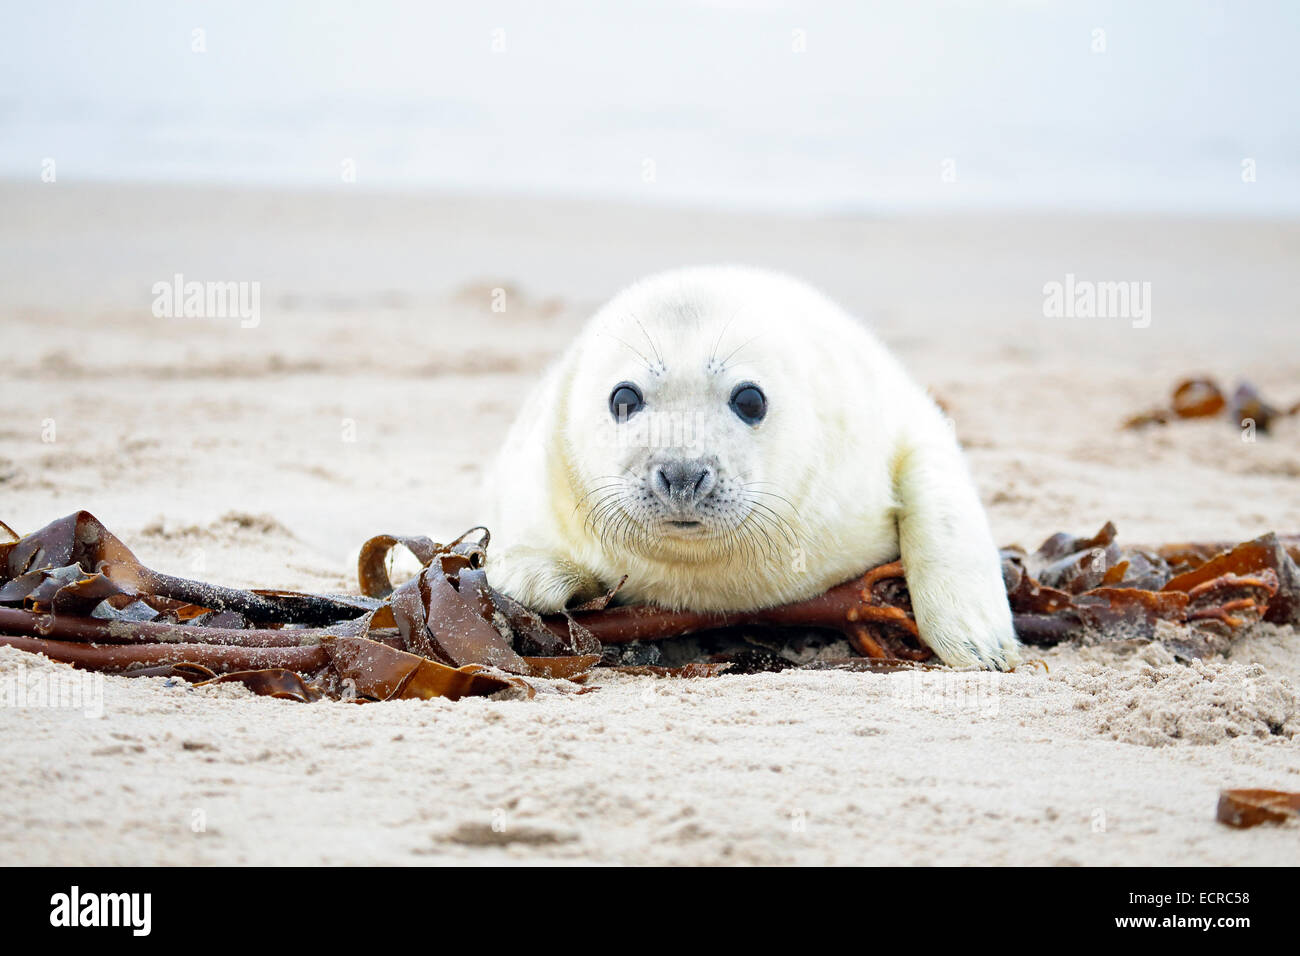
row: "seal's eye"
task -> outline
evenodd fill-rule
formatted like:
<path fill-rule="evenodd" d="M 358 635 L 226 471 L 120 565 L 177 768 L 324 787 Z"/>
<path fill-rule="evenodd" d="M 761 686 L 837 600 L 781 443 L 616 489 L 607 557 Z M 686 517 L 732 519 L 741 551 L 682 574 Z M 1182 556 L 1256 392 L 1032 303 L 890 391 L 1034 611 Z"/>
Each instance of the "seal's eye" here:
<path fill-rule="evenodd" d="M 732 409 L 743 422 L 754 426 L 766 416 L 767 404 L 765 396 L 761 389 L 752 383 L 742 383 L 733 390 L 729 404 Z"/>
<path fill-rule="evenodd" d="M 639 388 L 631 382 L 623 382 L 616 385 L 610 396 L 609 403 L 610 410 L 617 421 L 623 421 L 632 416 L 644 406 L 644 398 Z"/>

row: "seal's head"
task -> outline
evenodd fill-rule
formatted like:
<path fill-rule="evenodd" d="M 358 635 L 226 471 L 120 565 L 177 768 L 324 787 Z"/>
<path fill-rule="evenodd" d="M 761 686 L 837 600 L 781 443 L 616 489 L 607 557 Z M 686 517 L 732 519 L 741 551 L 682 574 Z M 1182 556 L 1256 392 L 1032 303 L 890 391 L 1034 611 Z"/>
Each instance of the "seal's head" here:
<path fill-rule="evenodd" d="M 835 413 L 816 400 L 817 350 L 806 347 L 810 331 L 799 324 L 814 291 L 791 280 L 747 269 L 676 272 L 647 280 L 624 291 L 597 314 L 583 337 L 563 399 L 565 455 L 574 492 L 588 529 L 605 547 L 629 551 L 648 559 L 677 563 L 714 561 L 722 555 L 787 549 L 792 544 L 792 498 L 806 487 L 810 471 L 818 467 L 819 416 Z"/>

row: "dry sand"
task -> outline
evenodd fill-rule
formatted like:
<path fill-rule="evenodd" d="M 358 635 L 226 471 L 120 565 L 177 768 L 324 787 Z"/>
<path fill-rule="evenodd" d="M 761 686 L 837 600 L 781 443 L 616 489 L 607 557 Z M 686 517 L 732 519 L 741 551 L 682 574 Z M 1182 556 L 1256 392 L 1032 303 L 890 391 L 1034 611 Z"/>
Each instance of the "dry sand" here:
<path fill-rule="evenodd" d="M 476 521 L 479 476 L 529 384 L 598 301 L 641 272 L 684 263 L 739 261 L 782 268 L 808 278 L 869 320 L 952 411 L 1000 541 L 1032 546 L 1055 530 L 1088 532 L 1113 519 L 1124 542 L 1245 538 L 1269 529 L 1300 532 L 1300 420 L 1252 443 L 1218 420 L 1133 434 L 1116 428 L 1126 415 L 1163 402 L 1173 381 L 1188 371 L 1249 378 L 1280 401 L 1300 401 L 1299 223 L 1072 217 L 788 218 L 528 200 L 73 186 L 0 186 L 0 517 L 22 532 L 77 508 L 90 508 L 154 567 L 238 585 L 347 589 L 358 544 L 380 530 L 452 536 Z M 1224 658 L 1185 666 L 1154 645 L 1054 650 L 1015 675 L 876 675 L 806 672 L 675 682 L 604 676 L 598 693 L 516 700 L 306 706 L 146 679 L 103 678 L 90 708 L 1 707 L 0 859 L 16 863 L 258 863 L 365 862 L 1293 864 L 1300 858 L 1300 826 L 1233 832 L 1212 819 L 1221 786 L 1300 789 L 1300 637 L 1290 628 L 1260 628 Z M 1153 321 L 1044 319 L 1042 285 L 1065 278 L 1150 281 Z M 261 282 L 261 321 L 154 318 L 151 286 L 178 273 L 189 279 Z M 67 669 L 12 650 L 0 650 L 0 687 L 49 688 Z M 506 289 L 506 312 L 490 310 L 496 288 Z"/>

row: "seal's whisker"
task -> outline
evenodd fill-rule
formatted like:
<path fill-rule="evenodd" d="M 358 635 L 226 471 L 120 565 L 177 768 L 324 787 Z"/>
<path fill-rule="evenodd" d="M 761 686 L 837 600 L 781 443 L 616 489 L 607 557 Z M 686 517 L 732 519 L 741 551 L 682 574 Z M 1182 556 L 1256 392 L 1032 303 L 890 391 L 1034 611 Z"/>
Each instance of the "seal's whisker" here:
<path fill-rule="evenodd" d="M 750 344 L 758 339 L 761 336 L 755 336 L 743 343 L 726 356 L 722 361 L 722 367 L 725 371 L 732 357 L 733 357 Z"/>
<path fill-rule="evenodd" d="M 757 563 L 762 555 L 759 549 L 759 542 L 756 535 L 756 526 L 742 521 L 737 527 L 738 535 L 743 544 L 747 559 L 752 562 Z"/>
<path fill-rule="evenodd" d="M 647 371 L 654 376 L 655 368 L 645 356 L 641 352 L 619 337 L 605 330 L 603 333 L 621 344 L 628 349 L 641 360 Z"/>
<path fill-rule="evenodd" d="M 788 520 L 778 512 L 776 506 L 759 500 L 759 496 L 774 498 L 786 505 L 798 518 L 800 510 L 785 496 L 777 493 L 754 490 L 747 485 L 742 487 L 739 496 L 752 507 L 762 507 L 775 517 L 788 524 Z"/>
<path fill-rule="evenodd" d="M 640 524 L 629 514 L 624 510 L 621 511 L 613 530 L 613 536 L 616 541 L 622 542 L 627 550 L 633 550 L 637 542 L 637 533 Z"/>
<path fill-rule="evenodd" d="M 629 313 L 640 329 L 646 338 L 659 365 L 660 369 L 666 369 L 666 365 L 654 341 L 639 318 L 635 314 Z"/>
<path fill-rule="evenodd" d="M 772 508 L 763 503 L 752 500 L 748 502 L 753 509 L 761 509 L 751 512 L 757 516 L 761 515 L 781 532 L 792 546 L 797 546 L 797 539 L 789 522 Z"/>
<path fill-rule="evenodd" d="M 590 526 L 592 533 L 601 536 L 603 527 L 610 516 L 620 509 L 619 496 L 616 492 L 601 499 L 599 503 L 593 508 L 584 524 L 584 529 Z"/>
<path fill-rule="evenodd" d="M 619 511 L 615 510 L 603 513 L 599 521 L 594 527 L 602 548 L 608 548 L 612 520 L 617 520 Z"/>
<path fill-rule="evenodd" d="M 590 496 L 599 492 L 615 488 L 621 488 L 627 483 L 620 479 L 619 481 L 597 486 L 591 489 L 579 498 L 573 511 L 577 511 Z"/>
<path fill-rule="evenodd" d="M 719 333 L 710 354 L 709 363 L 711 365 L 717 361 L 717 352 L 726 333 L 739 311 L 739 306 L 733 312 Z"/>
<path fill-rule="evenodd" d="M 593 525 L 598 525 L 606 521 L 620 509 L 619 495 L 612 495 L 602 499 L 597 506 L 593 508 L 589 518 Z"/>
<path fill-rule="evenodd" d="M 638 534 L 641 530 L 640 525 L 627 513 L 623 511 L 614 530 L 614 536 L 617 540 L 621 541 L 627 550 L 634 550 L 639 543 Z"/>
<path fill-rule="evenodd" d="M 771 523 L 771 519 L 758 512 L 751 512 L 749 516 L 755 519 L 760 523 L 750 525 L 751 532 L 761 536 L 765 545 L 767 557 L 775 563 L 779 558 L 780 550 L 775 540 L 767 530 L 767 526 Z"/>
<path fill-rule="evenodd" d="M 617 507 L 618 496 L 615 494 L 610 494 L 600 500 L 590 511 L 587 518 L 587 522 L 594 525 L 600 522 L 613 509 Z"/>
<path fill-rule="evenodd" d="M 792 546 L 795 546 L 795 541 L 790 532 L 780 521 L 760 511 L 752 511 L 748 517 L 752 517 L 763 526 L 765 535 L 767 528 L 773 528 L 785 537 L 786 541 Z"/>
<path fill-rule="evenodd" d="M 738 551 L 741 558 L 747 560 L 752 559 L 752 554 L 747 543 L 746 539 L 739 526 L 728 529 L 727 542 L 729 549 L 729 555 L 733 561 Z"/>
<path fill-rule="evenodd" d="M 758 525 L 751 525 L 751 534 L 755 539 L 756 545 L 761 546 L 765 562 L 775 564 L 779 561 L 780 551 L 771 535 L 762 527 Z"/>
<path fill-rule="evenodd" d="M 769 485 L 773 485 L 773 482 L 751 482 L 742 484 L 747 493 L 764 495 L 777 498 L 786 503 L 796 514 L 800 513 L 798 507 L 787 497 L 779 493 L 767 491 L 750 491 L 749 489 L 754 485 L 762 484 Z"/>

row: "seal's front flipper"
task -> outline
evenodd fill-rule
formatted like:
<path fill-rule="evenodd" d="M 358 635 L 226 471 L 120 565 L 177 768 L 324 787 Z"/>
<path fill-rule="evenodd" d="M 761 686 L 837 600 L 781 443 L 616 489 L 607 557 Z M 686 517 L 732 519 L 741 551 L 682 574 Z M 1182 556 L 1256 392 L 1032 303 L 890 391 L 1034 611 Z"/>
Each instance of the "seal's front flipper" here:
<path fill-rule="evenodd" d="M 487 570 L 492 586 L 539 613 L 554 613 L 572 605 L 601 596 L 605 591 L 595 576 L 570 560 L 539 549 L 520 547 L 489 555 Z"/>
<path fill-rule="evenodd" d="M 893 461 L 893 482 L 897 502 L 900 552 L 920 637 L 949 666 L 1006 670 L 1015 667 L 1021 659 L 998 557 L 986 517 L 955 440 L 942 425 L 922 438 L 907 436 Z"/>

